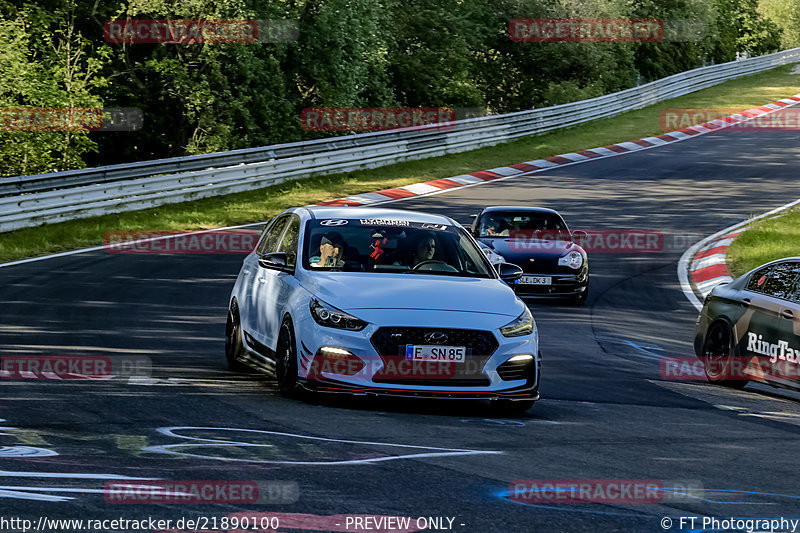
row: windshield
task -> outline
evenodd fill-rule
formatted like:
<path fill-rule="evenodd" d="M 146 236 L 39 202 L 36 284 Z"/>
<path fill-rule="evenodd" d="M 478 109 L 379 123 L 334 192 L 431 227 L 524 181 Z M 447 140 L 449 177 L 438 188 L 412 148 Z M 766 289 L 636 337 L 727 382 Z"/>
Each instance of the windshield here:
<path fill-rule="evenodd" d="M 412 222 L 401 220 L 367 219 L 330 219 L 309 221 L 305 238 L 304 267 L 309 269 L 408 274 L 419 273 L 454 276 L 490 278 L 495 277 L 492 267 L 466 231 L 455 226 Z"/>
<path fill-rule="evenodd" d="M 558 214 L 553 213 L 523 212 L 488 212 L 481 217 L 479 225 L 479 237 L 483 238 L 504 237 L 536 237 L 565 240 L 569 240 L 569 231 L 563 220 Z"/>

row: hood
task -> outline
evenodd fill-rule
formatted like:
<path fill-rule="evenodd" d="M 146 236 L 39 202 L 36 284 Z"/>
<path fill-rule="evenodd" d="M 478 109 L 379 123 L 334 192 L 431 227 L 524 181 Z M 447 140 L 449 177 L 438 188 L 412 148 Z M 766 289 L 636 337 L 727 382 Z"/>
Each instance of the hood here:
<path fill-rule="evenodd" d="M 300 281 L 304 288 L 327 303 L 345 311 L 364 309 L 415 309 L 497 314 L 515 318 L 523 311 L 524 305 L 515 295 L 512 289 L 499 279 L 469 278 L 427 274 L 332 272 L 305 272 Z"/>
<path fill-rule="evenodd" d="M 481 241 L 508 260 L 513 263 L 515 259 L 524 258 L 550 259 L 555 260 L 571 251 L 576 251 L 583 252 L 582 248 L 571 241 L 555 240 L 525 239 L 493 238 L 482 238 Z"/>

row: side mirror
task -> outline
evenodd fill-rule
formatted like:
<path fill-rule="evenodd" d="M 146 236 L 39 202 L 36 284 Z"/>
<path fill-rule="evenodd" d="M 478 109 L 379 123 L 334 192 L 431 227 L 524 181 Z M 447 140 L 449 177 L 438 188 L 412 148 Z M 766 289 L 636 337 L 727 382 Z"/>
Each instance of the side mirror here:
<path fill-rule="evenodd" d="M 523 270 L 518 266 L 514 264 L 508 263 L 499 263 L 496 267 L 501 279 L 507 283 L 510 283 L 520 278 L 523 274 Z"/>
<path fill-rule="evenodd" d="M 585 239 L 589 237 L 589 233 L 583 230 L 573 230 L 571 234 L 571 235 L 574 241 L 577 236 L 580 239 Z"/>
<path fill-rule="evenodd" d="M 259 265 L 264 268 L 286 271 L 291 269 L 287 264 L 287 257 L 285 252 L 273 252 L 260 257 L 258 261 Z"/>

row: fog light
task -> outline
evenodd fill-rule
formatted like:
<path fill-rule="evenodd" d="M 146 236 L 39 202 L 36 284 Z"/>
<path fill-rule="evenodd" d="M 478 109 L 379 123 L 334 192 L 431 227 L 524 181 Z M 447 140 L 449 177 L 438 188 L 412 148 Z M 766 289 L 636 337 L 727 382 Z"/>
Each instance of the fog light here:
<path fill-rule="evenodd" d="M 345 349 L 337 347 L 323 346 L 318 350 L 318 354 L 328 356 L 337 357 L 335 356 L 345 357 L 349 355 L 353 355 L 352 353 Z"/>
<path fill-rule="evenodd" d="M 343 348 L 332 346 L 324 346 L 319 348 L 309 368 L 309 378 L 323 377 L 322 373 L 352 376 L 359 373 L 366 365 L 365 361 Z"/>

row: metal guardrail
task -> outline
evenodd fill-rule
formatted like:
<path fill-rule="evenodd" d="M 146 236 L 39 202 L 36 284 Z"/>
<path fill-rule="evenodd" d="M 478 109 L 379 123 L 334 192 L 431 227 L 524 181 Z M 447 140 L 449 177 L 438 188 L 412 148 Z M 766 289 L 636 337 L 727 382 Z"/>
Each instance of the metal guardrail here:
<path fill-rule="evenodd" d="M 544 108 L 420 127 L 405 131 L 399 130 L 370 133 L 216 153 L 29 176 L 0 179 L 0 232 L 48 223 L 145 208 L 256 189 L 300 178 L 377 167 L 398 162 L 471 150 L 615 115 L 706 88 L 731 79 L 800 61 L 800 48 L 687 71 L 633 88 L 587 100 Z"/>

